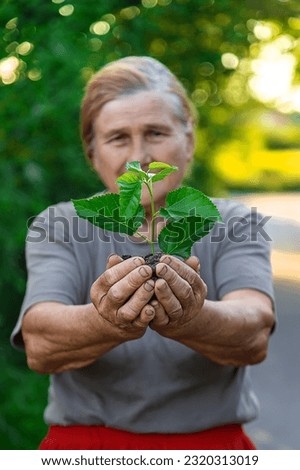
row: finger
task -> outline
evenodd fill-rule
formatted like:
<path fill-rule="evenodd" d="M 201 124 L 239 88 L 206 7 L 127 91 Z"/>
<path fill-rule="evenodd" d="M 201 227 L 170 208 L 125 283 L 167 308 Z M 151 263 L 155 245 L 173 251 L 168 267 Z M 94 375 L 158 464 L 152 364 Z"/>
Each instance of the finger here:
<path fill-rule="evenodd" d="M 133 270 L 137 270 L 139 265 L 144 264 L 143 258 L 134 257 L 126 260 L 106 270 L 92 285 L 90 292 L 92 301 L 97 308 L 104 308 L 108 309 L 112 308 L 111 302 L 115 296 L 116 302 L 116 307 L 125 302 L 125 301 L 134 289 L 128 291 L 128 285 L 125 280 L 122 284 L 116 287 L 116 284 L 127 277 Z M 152 276 L 143 276 L 141 282 L 136 284 L 136 288 L 140 286 L 145 280 Z M 108 294 L 113 286 L 114 286 L 112 297 L 108 298 Z M 151 268 L 147 267 L 152 274 Z M 122 289 L 124 290 L 123 295 L 122 295 Z M 131 278 L 129 278 L 130 283 Z"/>
<path fill-rule="evenodd" d="M 199 259 L 195 256 L 190 256 L 190 257 L 184 260 L 184 264 L 185 263 L 190 267 L 198 274 L 200 273 L 200 264 Z"/>
<path fill-rule="evenodd" d="M 188 304 L 195 301 L 194 291 L 189 283 L 184 279 L 173 269 L 169 266 L 163 263 L 157 264 L 156 271 L 157 275 L 165 280 L 170 288 L 173 295 L 175 295 L 179 302 L 184 308 Z M 194 273 L 195 277 L 197 275 Z"/>
<path fill-rule="evenodd" d="M 161 304 L 164 309 L 166 313 L 171 319 L 175 317 L 182 316 L 183 312 L 181 304 L 178 299 L 174 294 L 167 282 L 163 279 L 158 279 L 155 284 L 155 293 L 158 300 Z"/>
<path fill-rule="evenodd" d="M 110 303 L 116 307 L 123 305 L 144 282 L 152 277 L 152 270 L 150 266 L 144 265 L 131 271 L 122 279 L 111 286 L 107 293 L 106 299 L 108 303 Z"/>
<path fill-rule="evenodd" d="M 160 260 L 161 263 L 164 263 L 171 267 L 178 275 L 186 281 L 193 287 L 196 286 L 200 286 L 200 277 L 190 265 L 172 256 L 168 255 L 164 255 Z M 191 263 L 194 265 L 196 257 L 190 257 L 189 260 L 192 258 Z"/>
<path fill-rule="evenodd" d="M 126 323 L 131 322 L 137 319 L 140 314 L 142 310 L 148 303 L 153 295 L 155 283 L 152 279 L 149 279 L 140 286 L 134 293 L 126 303 L 120 306 L 117 312 L 117 316 L 120 321 Z"/>
<path fill-rule="evenodd" d="M 140 314 L 133 323 L 136 326 L 140 328 L 146 328 L 153 319 L 155 315 L 155 313 L 154 309 L 151 305 L 147 304 L 148 305 L 144 306 Z"/>
<path fill-rule="evenodd" d="M 119 255 L 113 254 L 107 258 L 106 270 L 107 269 L 108 269 L 122 262 L 123 262 L 123 260 Z"/>
<path fill-rule="evenodd" d="M 121 262 L 116 264 L 108 269 L 95 281 L 94 286 L 95 288 L 99 288 L 106 291 L 114 284 L 119 281 L 127 275 L 133 270 L 139 266 L 145 264 L 144 259 L 140 257 L 133 257 Z"/>
<path fill-rule="evenodd" d="M 156 300 L 150 301 L 150 305 L 154 308 L 155 315 L 150 325 L 150 327 L 154 329 L 165 326 L 169 323 L 170 319 L 166 312 L 161 303 Z"/>

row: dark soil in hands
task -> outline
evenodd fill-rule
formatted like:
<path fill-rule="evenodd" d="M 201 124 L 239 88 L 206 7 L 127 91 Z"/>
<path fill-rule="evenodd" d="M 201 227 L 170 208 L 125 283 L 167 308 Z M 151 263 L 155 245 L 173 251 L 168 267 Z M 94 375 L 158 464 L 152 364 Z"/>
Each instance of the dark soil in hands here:
<path fill-rule="evenodd" d="M 156 266 L 159 262 L 160 258 L 163 254 L 162 252 L 158 252 L 153 254 L 151 253 L 146 255 L 144 258 L 146 265 L 149 265 L 152 269 L 153 275 L 152 277 L 155 281 L 157 278 L 155 272 Z M 131 255 L 124 255 L 122 256 L 123 260 L 127 259 L 131 257 Z"/>

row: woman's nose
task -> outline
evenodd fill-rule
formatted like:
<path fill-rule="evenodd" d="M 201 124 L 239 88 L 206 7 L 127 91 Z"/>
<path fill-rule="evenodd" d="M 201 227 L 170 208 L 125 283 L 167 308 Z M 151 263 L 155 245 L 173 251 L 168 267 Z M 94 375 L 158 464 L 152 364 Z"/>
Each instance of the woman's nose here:
<path fill-rule="evenodd" d="M 147 144 L 143 139 L 136 139 L 132 141 L 132 143 L 131 148 L 129 154 L 129 161 L 139 161 L 142 167 L 145 165 L 149 164 L 151 162 L 151 158 L 149 146 Z"/>

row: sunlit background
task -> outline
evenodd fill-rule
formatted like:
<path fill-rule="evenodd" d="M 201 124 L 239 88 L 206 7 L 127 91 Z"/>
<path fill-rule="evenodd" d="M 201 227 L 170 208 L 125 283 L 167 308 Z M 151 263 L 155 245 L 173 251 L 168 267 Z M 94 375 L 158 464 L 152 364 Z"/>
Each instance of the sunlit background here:
<path fill-rule="evenodd" d="M 1 174 L 0 199 L 1 222 L 0 239 L 2 252 L 0 270 L 2 307 L 0 317 L 2 385 L 0 389 L 0 440 L 2 448 L 35 449 L 45 430 L 42 415 L 48 379 L 27 371 L 24 356 L 10 349 L 8 338 L 17 316 L 25 289 L 26 278 L 24 248 L 27 220 L 52 203 L 89 195 L 102 188 L 101 184 L 86 163 L 82 151 L 79 133 L 79 117 L 80 101 L 87 81 L 103 64 L 127 55 L 151 55 L 166 64 L 186 86 L 199 114 L 195 163 L 185 181 L 212 196 L 235 197 L 273 217 L 267 227 L 273 240 L 272 262 L 276 281 L 285 282 L 298 288 L 300 280 L 300 195 L 300 2 L 296 0 L 221 0 L 73 0 L 4 0 L 0 7 L 0 167 Z"/>

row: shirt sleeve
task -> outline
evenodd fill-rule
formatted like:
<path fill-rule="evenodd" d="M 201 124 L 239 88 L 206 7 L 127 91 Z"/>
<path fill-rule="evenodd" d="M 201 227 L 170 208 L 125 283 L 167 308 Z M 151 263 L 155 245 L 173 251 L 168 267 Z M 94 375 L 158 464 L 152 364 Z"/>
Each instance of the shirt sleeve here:
<path fill-rule="evenodd" d="M 50 207 L 35 218 L 28 231 L 27 235 L 25 252 L 26 256 L 27 276 L 27 283 L 25 295 L 18 320 L 11 336 L 11 342 L 14 347 L 22 349 L 24 346 L 21 331 L 21 327 L 22 319 L 27 310 L 33 305 L 39 302 L 52 301 L 60 302 L 66 304 L 80 304 L 82 297 L 82 284 L 79 264 L 77 260 L 72 238 L 72 217 L 63 209 L 64 205 L 59 205 Z"/>
<path fill-rule="evenodd" d="M 229 209 L 224 216 L 222 226 L 220 226 L 219 233 L 220 242 L 216 244 L 215 269 L 215 280 L 217 288 L 217 296 L 220 300 L 226 294 L 235 290 L 242 289 L 254 289 L 263 292 L 271 298 L 274 308 L 274 298 L 273 281 L 270 257 L 271 249 L 271 240 L 267 232 L 267 222 L 270 218 L 257 212 L 256 208 L 250 208 L 232 201 L 229 205 Z"/>

